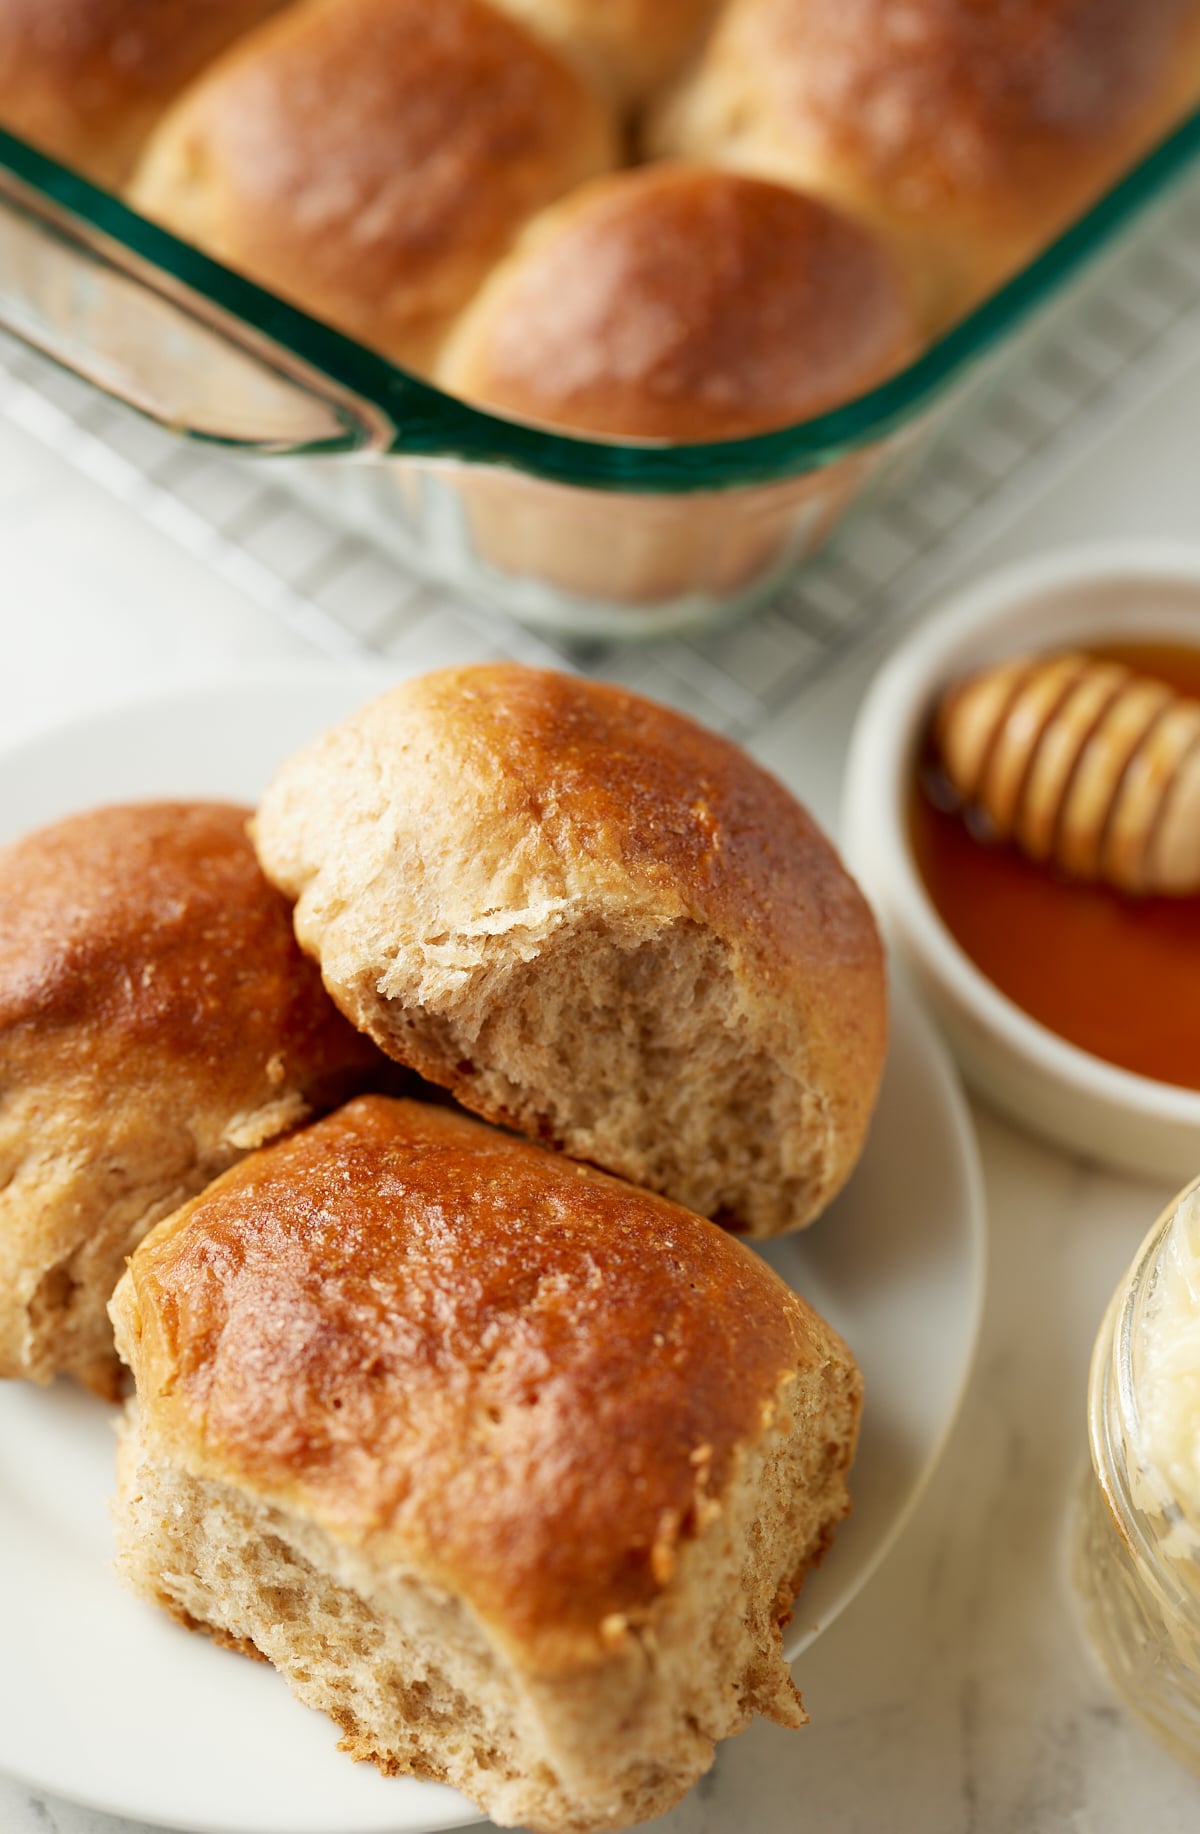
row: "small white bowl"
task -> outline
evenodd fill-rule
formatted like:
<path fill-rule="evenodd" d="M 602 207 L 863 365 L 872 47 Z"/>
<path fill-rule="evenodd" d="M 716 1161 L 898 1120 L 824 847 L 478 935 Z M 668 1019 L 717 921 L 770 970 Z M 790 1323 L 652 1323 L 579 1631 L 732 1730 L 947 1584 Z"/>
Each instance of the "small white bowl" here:
<path fill-rule="evenodd" d="M 957 675 L 1024 649 L 1046 649 L 1104 639 L 1186 641 L 1200 647 L 1200 547 L 1124 543 L 1065 551 L 1002 571 L 959 593 L 905 642 L 883 668 L 868 692 L 852 736 L 843 804 L 842 834 L 848 861 L 875 906 L 894 957 L 910 977 L 943 1030 L 971 1087 L 1005 1112 L 1062 1145 L 1124 1168 L 1178 1183 L 1200 1172 L 1200 1093 L 1121 1070 L 1064 1041 L 1006 997 L 978 970 L 942 922 L 922 884 L 910 849 L 907 805 L 914 759 L 938 693 Z"/>

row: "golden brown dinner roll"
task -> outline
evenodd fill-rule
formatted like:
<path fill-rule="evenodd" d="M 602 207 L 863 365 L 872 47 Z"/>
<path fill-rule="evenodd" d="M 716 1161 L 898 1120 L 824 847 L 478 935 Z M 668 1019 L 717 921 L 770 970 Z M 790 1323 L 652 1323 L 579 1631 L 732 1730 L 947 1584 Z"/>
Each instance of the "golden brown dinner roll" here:
<path fill-rule="evenodd" d="M 303 1701 L 332 1715 L 354 1757 L 461 1787 L 496 1821 L 571 1834 L 626 1825 L 667 1809 L 711 1763 L 714 1743 L 761 1713 L 789 1727 L 805 1718 L 780 1649 L 795 1590 L 845 1513 L 862 1384 L 839 1338 L 746 1249 L 679 1207 L 447 1111 L 371 1096 L 246 1160 L 156 1230 L 135 1255 L 112 1303 L 119 1344 L 136 1377 L 136 1402 L 122 1450 L 116 1514 L 120 1569 L 127 1582 L 189 1624 L 273 1661 Z"/>
<path fill-rule="evenodd" d="M 453 391 L 512 417 L 592 434 L 683 442 L 737 438 L 809 417 L 870 388 L 916 353 L 916 327 L 904 284 L 892 259 L 871 233 L 814 199 L 781 185 L 714 168 L 663 164 L 601 178 L 545 213 L 483 288 L 445 352 L 439 378 Z"/>
<path fill-rule="evenodd" d="M 100 183 L 114 187 L 128 176 L 142 145 L 160 115 L 182 88 L 235 38 L 278 10 L 286 0 L 0 0 L 0 124 Z"/>
<path fill-rule="evenodd" d="M 451 392 L 509 416 L 595 436 L 697 441 L 735 438 L 802 420 L 865 392 L 917 354 L 916 314 L 895 264 L 873 235 L 819 202 L 786 187 L 714 168 L 662 165 L 599 179 L 542 215 L 482 289 L 445 349 L 438 377 Z M 531 575 L 581 598 L 659 602 L 691 592 L 729 593 L 817 541 L 863 473 L 858 457 L 776 485 L 682 497 L 623 496 L 617 518 L 612 498 L 500 473 L 465 477 L 461 485 L 477 550 L 503 571 Z"/>
<path fill-rule="evenodd" d="M 678 68 L 717 9 L 720 0 L 494 0 L 503 10 L 520 19 L 578 65 L 602 91 L 624 105 L 636 101 Z"/>
<path fill-rule="evenodd" d="M 604 683 L 504 664 L 446 670 L 400 684 L 286 762 L 268 789 L 252 829 L 267 876 L 297 902 L 296 931 L 342 1010 L 393 1055 L 451 1091 L 464 1105 L 759 1237 L 810 1221 L 844 1182 L 863 1144 L 886 1045 L 881 949 L 869 910 L 828 842 L 787 790 L 735 746 L 674 712 Z"/>
<path fill-rule="evenodd" d="M 929 321 L 940 324 L 977 300 L 1023 263 L 1091 200 L 1165 128 L 1200 81 L 1200 7 L 1188 0 L 904 0 L 731 0 L 698 68 L 668 104 L 651 137 L 658 150 L 737 163 L 792 181 L 859 214 L 889 238 L 921 289 Z"/>
<path fill-rule="evenodd" d="M 105 1306 L 128 1255 L 147 1229 L 249 1150 L 359 1087 L 379 1056 L 338 1014 L 294 941 L 287 903 L 264 881 L 245 833 L 246 810 L 219 804 L 160 804 L 102 808 L 37 831 L 0 852 L 0 1373 L 43 1381 L 67 1370 L 100 1393 L 112 1393 L 119 1373 Z"/>
<path fill-rule="evenodd" d="M 617 151 L 612 115 L 572 69 L 523 29 L 479 0 L 306 0 L 242 42 L 181 99 L 157 132 L 133 181 L 133 202 L 183 237 L 396 360 L 420 368 L 428 364 L 447 326 L 526 220 L 544 204 L 615 162 Z"/>

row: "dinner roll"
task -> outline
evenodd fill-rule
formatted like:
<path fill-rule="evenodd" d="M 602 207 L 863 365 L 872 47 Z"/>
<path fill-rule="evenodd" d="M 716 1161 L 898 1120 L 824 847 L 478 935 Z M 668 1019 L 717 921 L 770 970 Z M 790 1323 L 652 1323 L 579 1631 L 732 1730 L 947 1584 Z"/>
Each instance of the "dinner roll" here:
<path fill-rule="evenodd" d="M 180 89 L 236 37 L 279 9 L 286 0 L 0 0 L 0 124 L 101 184 L 115 187 L 127 177 L 152 126 Z"/>
<path fill-rule="evenodd" d="M 732 744 L 676 713 L 607 684 L 505 664 L 451 669 L 402 683 L 287 761 L 268 788 L 252 828 L 267 877 L 296 900 L 296 932 L 342 1011 L 389 1052 L 484 1116 L 540 1138 L 753 1235 L 767 1236 L 811 1220 L 844 1182 L 862 1146 L 885 1054 L 885 990 L 880 944 L 867 906 L 827 841 L 786 789 Z"/>
<path fill-rule="evenodd" d="M 582 69 L 601 90 L 623 105 L 636 101 L 676 70 L 711 18 L 720 0 L 493 0 L 499 6 L 551 42 Z"/>
<path fill-rule="evenodd" d="M 774 183 L 711 168 L 661 165 L 597 180 L 538 218 L 468 309 L 444 353 L 439 378 L 449 390 L 506 415 L 593 436 L 688 441 L 733 439 L 805 419 L 868 390 L 918 352 L 915 314 L 894 261 L 871 234 L 817 201 Z M 466 476 L 460 484 L 477 550 L 503 572 L 534 577 L 583 601 L 655 603 L 697 595 L 729 595 L 754 580 L 763 585 L 819 541 L 861 479 L 870 456 L 857 455 L 779 484 L 662 498 L 652 494 L 614 497 L 497 472 Z"/>
<path fill-rule="evenodd" d="M 507 17 L 477 0 L 306 0 L 244 41 L 186 93 L 158 130 L 135 177 L 132 201 L 177 233 L 334 325 L 411 367 L 426 368 L 451 320 L 527 219 L 550 200 L 616 162 L 617 146 L 612 114 L 567 64 Z"/>
<path fill-rule="evenodd" d="M 713 168 L 661 164 L 601 178 L 539 218 L 482 290 L 446 351 L 439 378 L 457 394 L 516 418 L 597 435 L 682 442 L 737 438 L 807 418 L 872 387 L 916 353 L 916 326 L 903 282 L 890 256 L 870 233 L 825 205 L 784 186 Z"/>
<path fill-rule="evenodd" d="M 1200 7 L 1188 0 L 930 0 L 732 0 L 698 68 L 667 105 L 651 136 L 659 151 L 731 161 L 792 181 L 857 213 L 888 236 L 921 290 L 927 317 L 935 326 L 956 315 L 1024 263 L 1161 134 L 1200 80 Z"/>
<path fill-rule="evenodd" d="M 275 1663 L 301 1700 L 330 1714 L 354 1757 L 461 1788 L 494 1820 L 568 1834 L 625 1826 L 667 1809 L 711 1763 L 714 1743 L 761 1713 L 788 1727 L 805 1720 L 780 1644 L 797 1587 L 844 1515 L 861 1399 L 859 1371 L 839 1338 L 747 1249 L 676 1206 L 447 1111 L 371 1096 L 243 1162 L 156 1230 L 136 1253 L 112 1303 L 118 1341 L 137 1385 L 122 1451 L 115 1517 L 122 1577 L 184 1622 Z"/>
<path fill-rule="evenodd" d="M 44 1381 L 67 1370 L 99 1393 L 113 1394 L 119 1375 L 105 1306 L 127 1257 L 147 1229 L 249 1150 L 359 1087 L 379 1056 L 338 1014 L 294 941 L 287 903 L 263 880 L 245 833 L 246 810 L 219 804 L 159 804 L 100 809 L 59 822 L 0 850 L 0 1327 L 0 1375 Z"/>

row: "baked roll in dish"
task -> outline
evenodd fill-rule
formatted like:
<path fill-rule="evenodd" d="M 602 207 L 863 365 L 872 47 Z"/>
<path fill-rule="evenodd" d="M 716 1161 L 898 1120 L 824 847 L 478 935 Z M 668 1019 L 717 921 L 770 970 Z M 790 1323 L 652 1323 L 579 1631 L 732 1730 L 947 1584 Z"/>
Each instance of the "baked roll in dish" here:
<path fill-rule="evenodd" d="M 268 788 L 252 828 L 266 875 L 296 902 L 296 931 L 341 1009 L 388 1052 L 452 1092 L 464 1106 L 759 1237 L 810 1221 L 845 1181 L 864 1141 L 885 1053 L 885 985 L 880 943 L 868 907 L 825 837 L 786 789 L 734 745 L 676 713 L 607 684 L 502 663 L 449 670 L 402 683 L 287 761 Z"/>
<path fill-rule="evenodd" d="M 861 1379 L 846 1346 L 747 1249 L 679 1207 L 447 1111 L 369 1096 L 243 1162 L 156 1230 L 136 1253 L 112 1303 L 119 1345 L 135 1376 L 136 1398 L 119 1457 L 118 1566 L 127 1583 L 189 1624 L 274 1662 L 301 1700 L 330 1714 L 354 1757 L 461 1788 L 494 1820 L 565 1834 L 623 1826 L 666 1810 L 711 1763 L 714 1744 L 760 1713 L 792 1727 L 805 1719 L 780 1647 L 795 1591 L 848 1507 L 846 1484 L 860 1413 Z"/>
<path fill-rule="evenodd" d="M 740 438 L 813 416 L 875 386 L 917 354 L 917 330 L 905 283 L 892 258 L 873 234 L 821 202 L 781 185 L 727 171 L 689 165 L 658 165 L 606 177 L 578 190 L 536 221 L 469 308 L 445 353 L 439 378 L 455 393 L 516 419 L 603 436 L 693 442 Z"/>
<path fill-rule="evenodd" d="M 117 186 L 128 177 L 144 142 L 162 113 L 189 81 L 231 42 L 285 4 L 287 0 L 0 0 L 0 124 L 103 185 Z"/>
<path fill-rule="evenodd" d="M 917 355 L 919 331 L 908 288 L 889 253 L 872 233 L 823 203 L 780 185 L 711 167 L 661 165 L 600 178 L 541 215 L 485 284 L 445 347 L 438 378 L 449 391 L 511 418 L 599 437 L 698 442 L 740 438 L 806 419 L 870 390 Z M 477 549 L 506 573 L 535 575 L 578 597 L 657 602 L 718 581 L 728 590 L 790 563 L 795 543 L 813 544 L 860 482 L 867 458 L 859 456 L 777 485 L 666 498 L 623 496 L 616 543 L 611 497 L 498 473 L 463 478 L 461 487 Z"/>
<path fill-rule="evenodd" d="M 492 0 L 496 4 L 558 47 L 564 56 L 577 63 L 597 87 L 623 105 L 635 102 L 672 74 L 699 41 L 720 0 Z"/>
<path fill-rule="evenodd" d="M 659 152 L 731 162 L 787 180 L 840 204 L 885 234 L 919 288 L 930 328 L 954 318 L 1031 258 L 1166 130 L 1200 84 L 1200 9 L 1193 0 L 871 0 L 730 0 L 700 64 L 662 111 L 649 138 Z"/>
<path fill-rule="evenodd" d="M 114 1395 L 120 1375 L 106 1305 L 128 1255 L 149 1228 L 248 1151 L 352 1093 L 383 1060 L 339 1015 L 294 940 L 287 903 L 263 879 L 245 832 L 247 810 L 220 804 L 163 804 L 102 808 L 42 829 L 0 851 L 0 1323 L 0 1376 L 45 1380 L 67 1371 L 101 1394 Z"/>
<path fill-rule="evenodd" d="M 245 39 L 185 94 L 154 135 L 132 185 L 133 204 L 176 233 L 335 326 L 412 368 L 427 368 L 450 322 L 529 217 L 561 194 L 617 162 L 613 115 L 574 70 L 535 37 L 482 0 L 306 0 Z"/>

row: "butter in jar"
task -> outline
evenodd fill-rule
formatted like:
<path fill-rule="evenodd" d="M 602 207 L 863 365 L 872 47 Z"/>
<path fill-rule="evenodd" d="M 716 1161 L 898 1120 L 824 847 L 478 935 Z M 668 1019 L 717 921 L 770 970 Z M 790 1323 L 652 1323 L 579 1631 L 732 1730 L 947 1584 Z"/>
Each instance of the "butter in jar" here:
<path fill-rule="evenodd" d="M 1110 1305 L 1095 1346 L 1089 1390 L 1090 1467 L 1083 1482 L 1075 1525 L 1074 1576 L 1091 1640 L 1128 1707 L 1177 1755 L 1200 1770 L 1200 1178 L 1159 1219 Z"/>

